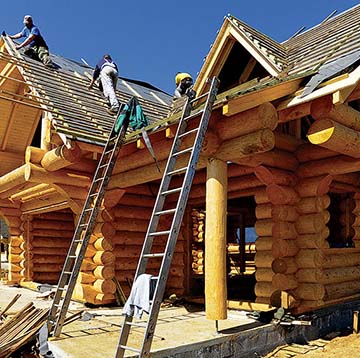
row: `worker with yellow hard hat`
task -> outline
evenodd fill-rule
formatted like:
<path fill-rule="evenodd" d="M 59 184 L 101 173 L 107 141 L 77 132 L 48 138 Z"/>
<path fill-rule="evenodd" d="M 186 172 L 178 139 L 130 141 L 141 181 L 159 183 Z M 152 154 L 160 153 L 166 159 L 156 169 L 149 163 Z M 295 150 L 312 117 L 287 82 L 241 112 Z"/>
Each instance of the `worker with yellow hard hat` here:
<path fill-rule="evenodd" d="M 193 85 L 193 80 L 191 75 L 187 73 L 183 72 L 180 72 L 176 74 L 175 79 L 176 88 L 174 94 L 174 99 L 180 98 L 181 97 L 185 95 L 187 90 Z"/>

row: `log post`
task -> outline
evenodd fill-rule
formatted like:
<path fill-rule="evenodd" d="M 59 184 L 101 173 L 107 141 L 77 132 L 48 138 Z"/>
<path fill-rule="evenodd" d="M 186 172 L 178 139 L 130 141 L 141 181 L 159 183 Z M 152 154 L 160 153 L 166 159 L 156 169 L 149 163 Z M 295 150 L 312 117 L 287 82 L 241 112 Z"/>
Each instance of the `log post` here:
<path fill-rule="evenodd" d="M 206 195 L 206 213 L 205 234 L 206 238 L 205 245 L 205 250 L 206 254 L 205 261 L 205 290 L 206 318 L 214 320 L 227 319 L 227 296 L 226 273 L 226 222 L 227 200 L 227 164 L 217 159 L 212 158 L 208 160 L 207 172 Z"/>

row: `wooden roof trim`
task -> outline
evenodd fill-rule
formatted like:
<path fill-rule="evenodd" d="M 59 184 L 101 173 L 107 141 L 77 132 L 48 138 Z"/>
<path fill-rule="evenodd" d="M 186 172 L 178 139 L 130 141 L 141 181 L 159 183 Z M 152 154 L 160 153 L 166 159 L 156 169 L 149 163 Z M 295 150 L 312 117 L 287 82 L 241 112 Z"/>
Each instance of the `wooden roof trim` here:
<path fill-rule="evenodd" d="M 226 104 L 223 105 L 223 114 L 226 116 L 231 116 L 235 114 L 255 107 L 261 104 L 266 102 L 270 102 L 278 99 L 292 94 L 298 90 L 303 78 L 296 78 L 291 80 L 281 82 L 275 86 L 271 86 L 267 87 L 254 91 L 246 93 L 234 98 L 229 99 Z"/>
<path fill-rule="evenodd" d="M 341 80 L 334 82 L 332 79 L 331 83 L 315 90 L 307 96 L 300 98 L 296 95 L 292 98 L 286 100 L 280 103 L 277 108 L 280 110 L 301 104 L 307 102 L 314 100 L 314 99 L 328 95 L 333 95 L 333 103 L 344 103 L 351 93 L 356 87 L 360 82 L 360 65 L 354 71 L 344 78 L 344 76 L 340 76 Z"/>
<path fill-rule="evenodd" d="M 194 85 L 194 89 L 200 94 L 204 91 L 205 84 L 207 79 L 211 73 L 212 67 L 216 60 L 220 55 L 223 48 L 228 40 L 231 25 L 227 18 L 224 18 L 224 21 L 214 42 L 208 54 L 205 58 L 203 65 L 198 75 Z"/>

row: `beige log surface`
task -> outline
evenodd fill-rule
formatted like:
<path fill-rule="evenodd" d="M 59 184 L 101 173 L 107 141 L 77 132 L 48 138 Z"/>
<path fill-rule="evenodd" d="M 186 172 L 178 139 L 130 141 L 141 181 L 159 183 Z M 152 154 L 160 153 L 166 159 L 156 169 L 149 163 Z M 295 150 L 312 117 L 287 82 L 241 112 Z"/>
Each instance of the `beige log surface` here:
<path fill-rule="evenodd" d="M 273 223 L 272 219 L 259 219 L 261 220 L 257 220 L 255 224 L 255 231 L 258 236 L 272 236 L 272 233 Z"/>
<path fill-rule="evenodd" d="M 94 275 L 90 273 L 83 272 L 79 272 L 78 281 L 79 282 L 82 284 L 90 284 L 94 282 L 95 282 L 96 279 Z"/>
<path fill-rule="evenodd" d="M 25 180 L 27 181 L 41 183 L 49 183 L 47 184 L 55 183 L 73 185 L 80 187 L 84 187 L 88 188 L 90 184 L 90 180 L 89 176 L 80 176 L 65 169 L 59 170 L 54 173 L 49 174 L 49 172 L 43 168 L 39 166 L 30 163 L 25 165 Z"/>
<path fill-rule="evenodd" d="M 274 258 L 283 257 L 291 257 L 296 255 L 299 250 L 299 248 L 298 248 L 295 240 L 284 240 L 278 239 L 273 241 L 272 250 L 272 254 Z"/>
<path fill-rule="evenodd" d="M 256 281 L 259 282 L 272 282 L 272 278 L 274 275 L 274 271 L 273 273 L 272 269 L 266 268 L 258 268 L 255 273 Z"/>
<path fill-rule="evenodd" d="M 106 250 L 111 251 L 113 248 L 112 241 L 109 240 L 105 238 L 99 238 L 94 242 L 94 246 L 96 250 L 100 250 L 104 251 Z"/>
<path fill-rule="evenodd" d="M 334 177 L 330 175 L 322 175 L 324 176 L 319 176 L 300 180 L 296 187 L 296 190 L 299 194 L 301 198 L 308 197 L 322 196 L 328 193 L 330 188 L 330 185 Z"/>
<path fill-rule="evenodd" d="M 354 173 L 360 171 L 360 160 L 352 158 L 348 156 L 342 155 L 338 155 L 330 160 L 328 159 L 317 160 L 301 165 L 298 170 L 298 175 L 301 177 L 311 177 L 330 174 L 331 175 L 337 175 L 341 174 Z"/>
<path fill-rule="evenodd" d="M 327 221 L 329 215 L 328 211 L 322 211 L 322 212 L 311 214 L 303 215 L 299 216 L 299 217 L 295 224 L 296 229 L 299 234 L 302 234 L 317 233 L 324 230 L 325 229 L 325 225 Z"/>
<path fill-rule="evenodd" d="M 321 231 L 316 233 L 306 234 L 301 234 L 297 236 L 296 241 L 297 246 L 301 249 L 313 249 L 317 248 L 318 249 L 329 248 L 329 244 L 327 240 L 326 239 L 328 238 L 330 231 L 328 227 L 326 227 Z"/>
<path fill-rule="evenodd" d="M 273 223 L 272 231 L 272 235 L 274 239 L 295 239 L 297 236 L 297 232 L 295 228 L 295 223 L 284 221 L 277 221 Z"/>
<path fill-rule="evenodd" d="M 8 173 L 0 177 L 0 193 L 16 186 L 25 183 L 25 174 L 27 167 L 28 164 L 25 164 L 20 167 L 19 167 Z"/>
<path fill-rule="evenodd" d="M 296 208 L 296 207 L 288 205 L 273 205 L 271 211 L 271 215 L 274 221 L 286 221 L 293 222 L 297 220 L 299 216 L 298 212 Z"/>
<path fill-rule="evenodd" d="M 114 208 L 119 202 L 123 196 L 126 192 L 126 190 L 122 189 L 115 189 L 111 190 L 107 190 L 105 193 L 104 198 L 104 206 L 107 208 Z"/>
<path fill-rule="evenodd" d="M 272 217 L 272 204 L 270 203 L 266 203 L 264 204 L 260 204 L 256 206 L 255 211 L 255 215 L 257 219 L 268 219 Z"/>
<path fill-rule="evenodd" d="M 267 185 L 274 184 L 284 185 L 289 186 L 294 186 L 297 181 L 297 180 L 296 176 L 292 173 L 291 172 L 275 168 L 272 168 L 263 166 L 260 166 L 256 167 L 254 172 L 257 178 L 263 183 Z"/>
<path fill-rule="evenodd" d="M 272 254 L 271 250 L 267 251 L 257 251 L 255 255 L 255 266 L 258 268 L 271 268 L 271 267 L 273 260 Z"/>
<path fill-rule="evenodd" d="M 360 133 L 345 126 L 335 121 L 328 119 L 319 119 L 313 123 L 308 132 L 308 137 L 309 141 L 313 144 L 322 146 L 326 148 L 355 158 L 360 158 L 360 148 L 359 144 L 360 138 Z"/>
<path fill-rule="evenodd" d="M 311 144 L 312 143 L 307 143 L 298 147 L 297 151 L 296 152 L 296 156 L 300 163 L 304 163 L 306 162 L 329 158 L 331 157 L 335 157 L 339 155 L 337 152 L 330 150 L 326 148 Z"/>
<path fill-rule="evenodd" d="M 252 155 L 247 157 L 239 158 L 238 159 L 234 158 L 232 161 L 238 164 L 252 167 L 256 167 L 260 165 L 265 165 L 270 167 L 277 168 L 289 171 L 295 170 L 298 166 L 298 161 L 293 154 L 286 151 L 277 149 L 273 149 L 273 150 L 266 152 Z"/>
<path fill-rule="evenodd" d="M 206 318 L 214 320 L 227 319 L 227 295 L 226 272 L 226 220 L 227 198 L 227 163 L 213 158 L 208 160 L 207 173 L 206 196 L 206 218 L 205 233 L 206 237 L 205 248 L 206 253 L 205 262 L 206 267 L 205 276 L 205 288 Z"/>
<path fill-rule="evenodd" d="M 325 296 L 326 292 L 325 291 L 325 287 L 323 284 L 315 283 L 299 283 L 298 287 L 294 291 L 296 297 L 305 300 L 322 300 Z"/>
<path fill-rule="evenodd" d="M 346 104 L 340 104 L 334 105 L 332 102 L 332 96 L 326 96 L 312 101 L 310 110 L 313 117 L 318 120 L 324 118 L 328 118 L 336 121 L 352 129 L 356 130 L 360 130 L 360 112 Z"/>
<path fill-rule="evenodd" d="M 264 103 L 257 107 L 226 118 L 221 116 L 221 120 L 216 121 L 216 129 L 222 141 L 251 133 L 264 128 L 268 128 L 272 130 L 276 128 L 278 119 L 277 112 L 274 106 L 270 103 Z"/>
<path fill-rule="evenodd" d="M 56 171 L 69 165 L 76 162 L 80 161 L 81 155 L 81 150 L 79 146 L 74 143 L 70 149 L 63 145 L 45 153 L 41 161 L 42 167 L 48 171 Z"/>
<path fill-rule="evenodd" d="M 270 297 L 272 293 L 276 290 L 273 286 L 271 282 L 257 282 L 255 285 L 255 292 L 256 296 L 263 297 Z"/>
<path fill-rule="evenodd" d="M 296 277 L 292 274 L 293 275 L 280 274 L 282 273 L 277 273 L 273 276 L 272 281 L 272 285 L 277 289 L 282 291 L 291 290 L 295 289 L 298 285 L 298 283 Z"/>
<path fill-rule="evenodd" d="M 92 258 L 93 262 L 99 265 L 113 265 L 115 260 L 115 257 L 113 253 L 109 251 L 98 251 Z"/>
<path fill-rule="evenodd" d="M 298 268 L 297 264 L 294 258 L 288 257 L 284 257 L 286 258 L 277 258 L 273 261 L 271 266 L 274 273 L 288 274 L 292 274 L 296 272 Z"/>
<path fill-rule="evenodd" d="M 105 280 L 106 279 L 97 279 L 93 284 L 94 289 L 101 293 L 103 293 L 110 294 L 115 292 L 116 290 L 116 286 L 113 280 L 109 279 Z"/>
<path fill-rule="evenodd" d="M 267 186 L 266 191 L 271 202 L 272 203 L 278 205 L 293 205 L 297 204 L 300 198 L 299 197 L 297 193 L 292 187 L 286 186 L 282 186 L 275 184 L 271 184 Z"/>
<path fill-rule="evenodd" d="M 46 150 L 37 147 L 27 146 L 25 152 L 25 163 L 27 163 L 40 164 L 42 159 L 46 152 Z"/>
<path fill-rule="evenodd" d="M 222 143 L 219 148 L 214 155 L 214 157 L 225 161 L 230 160 L 237 163 L 237 160 L 254 154 L 261 153 L 269 151 L 274 148 L 275 144 L 275 137 L 273 132 L 269 129 L 264 129 L 246 135 L 228 140 Z"/>
<path fill-rule="evenodd" d="M 268 251 L 272 249 L 272 237 L 267 237 L 263 236 L 265 237 L 258 237 L 256 240 L 256 245 L 257 251 Z"/>
<path fill-rule="evenodd" d="M 296 277 L 299 282 L 309 282 L 327 284 L 338 283 L 350 281 L 359 281 L 360 277 L 360 267 L 353 267 L 343 267 L 327 269 L 319 269 L 313 268 L 299 269 L 296 273 Z"/>
<path fill-rule="evenodd" d="M 300 214 L 306 214 L 317 213 L 322 211 L 327 208 L 330 204 L 330 198 L 327 194 L 319 197 L 311 197 L 301 198 L 297 206 L 297 208 Z"/>
<path fill-rule="evenodd" d="M 108 280 L 108 279 L 112 279 L 115 275 L 115 269 L 114 265 L 110 265 L 112 266 L 99 266 L 94 269 L 93 274 L 96 278 Z"/>
<path fill-rule="evenodd" d="M 354 280 L 356 281 L 351 280 L 346 282 L 336 283 L 329 284 L 325 286 L 325 291 L 326 291 L 324 299 L 327 300 L 331 300 L 343 297 L 351 296 L 355 294 L 359 294 L 360 290 L 360 281 L 358 280 Z"/>

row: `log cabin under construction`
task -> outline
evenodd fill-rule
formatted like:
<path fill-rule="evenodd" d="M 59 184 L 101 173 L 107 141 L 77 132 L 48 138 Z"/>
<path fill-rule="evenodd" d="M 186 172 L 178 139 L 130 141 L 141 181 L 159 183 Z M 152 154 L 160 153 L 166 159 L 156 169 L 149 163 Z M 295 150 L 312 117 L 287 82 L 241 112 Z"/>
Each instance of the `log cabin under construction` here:
<path fill-rule="evenodd" d="M 207 78 L 215 76 L 220 80 L 220 87 L 198 163 L 167 283 L 166 294 L 204 298 L 208 319 L 226 319 L 227 307 L 242 308 L 246 302 L 289 309 L 295 314 L 360 298 L 360 4 L 280 44 L 231 15 L 226 16 L 196 80 L 195 89 L 199 95 L 207 91 Z M 10 242 L 8 281 L 25 285 L 30 282 L 56 284 L 97 164 L 114 119 L 105 112 L 105 102 L 99 90 L 88 91 L 86 87 L 92 68 L 54 55 L 59 70 L 53 71 L 19 53 L 6 38 L 1 38 L 0 44 L 0 217 L 8 227 Z M 138 131 L 129 132 L 118 157 L 74 291 L 74 299 L 96 305 L 115 304 L 115 276 L 128 296 L 162 174 L 158 170 Z M 147 130 L 162 173 L 166 163 L 180 114 L 169 115 L 172 97 L 146 83 L 121 78 L 117 95 L 123 103 L 135 94 L 151 122 Z M 160 264 L 156 260 L 149 265 L 154 269 Z M 199 119 L 195 115 L 190 126 Z"/>

